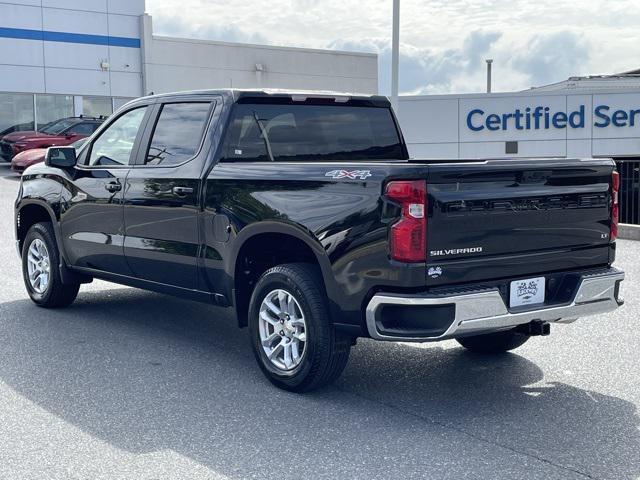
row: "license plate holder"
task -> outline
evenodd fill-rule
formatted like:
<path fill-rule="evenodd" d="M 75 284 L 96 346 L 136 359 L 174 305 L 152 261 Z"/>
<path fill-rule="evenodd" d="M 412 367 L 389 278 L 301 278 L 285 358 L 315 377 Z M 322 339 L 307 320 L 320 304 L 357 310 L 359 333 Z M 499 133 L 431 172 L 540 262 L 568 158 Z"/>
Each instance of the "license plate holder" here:
<path fill-rule="evenodd" d="M 510 308 L 541 304 L 545 302 L 545 291 L 546 281 L 545 277 L 537 277 L 535 278 L 531 278 L 512 281 L 510 285 Z"/>

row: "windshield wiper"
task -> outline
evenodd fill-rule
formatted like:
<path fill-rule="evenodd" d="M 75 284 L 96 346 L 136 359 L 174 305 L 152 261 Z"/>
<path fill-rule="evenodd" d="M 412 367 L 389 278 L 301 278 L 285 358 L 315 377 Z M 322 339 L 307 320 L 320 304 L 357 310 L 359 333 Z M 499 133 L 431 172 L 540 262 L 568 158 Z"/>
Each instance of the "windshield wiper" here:
<path fill-rule="evenodd" d="M 261 132 L 270 161 L 274 162 L 274 158 L 272 152 L 270 143 L 267 132 L 262 122 L 259 118 L 256 112 L 254 110 L 254 118 Z"/>

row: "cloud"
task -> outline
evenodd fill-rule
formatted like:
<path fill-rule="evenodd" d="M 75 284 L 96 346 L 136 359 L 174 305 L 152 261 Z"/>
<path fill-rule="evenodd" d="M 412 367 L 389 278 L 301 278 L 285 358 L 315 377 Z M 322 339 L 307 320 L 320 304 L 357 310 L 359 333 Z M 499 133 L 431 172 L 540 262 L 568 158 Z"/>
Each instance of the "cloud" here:
<path fill-rule="evenodd" d="M 418 48 L 407 44 L 401 44 L 400 51 L 400 69 L 399 88 L 401 93 L 445 93 L 451 91 L 455 84 L 463 83 L 470 73 L 481 69 L 484 64 L 483 60 L 493 44 L 501 37 L 501 33 L 495 32 L 476 31 L 469 34 L 464 40 L 460 48 L 452 48 L 439 51 L 431 49 Z M 379 91 L 387 95 L 390 91 L 391 45 L 389 39 L 366 39 L 361 41 L 353 40 L 340 40 L 330 43 L 327 48 L 373 52 L 379 54 Z"/>
<path fill-rule="evenodd" d="M 474 31 L 464 39 L 462 50 L 463 55 L 469 60 L 468 66 L 475 65 L 477 62 L 482 61 L 494 43 L 499 40 L 502 35 L 502 32 L 496 32 Z"/>
<path fill-rule="evenodd" d="M 583 68 L 589 63 L 589 44 L 581 35 L 566 31 L 562 31 L 546 35 L 537 35 L 530 40 L 528 48 L 524 49 L 513 58 L 511 62 L 512 67 L 528 75 L 532 85 L 541 85 L 550 83 L 576 75 L 589 73 Z"/>
<path fill-rule="evenodd" d="M 406 44 L 400 46 L 400 92 L 404 94 L 423 94 L 466 93 L 483 91 L 486 85 L 486 58 L 494 58 L 494 91 L 524 89 L 534 85 L 543 85 L 563 80 L 573 75 L 586 74 L 585 67 L 590 62 L 589 42 L 580 35 L 567 31 L 554 32 L 547 34 L 535 34 L 529 37 L 506 35 L 502 32 L 477 30 L 470 33 L 463 39 L 460 47 L 443 49 L 421 48 Z M 379 89 L 382 94 L 390 94 L 391 47 L 389 39 L 339 40 L 330 43 L 327 48 L 374 52 L 379 55 Z"/>
<path fill-rule="evenodd" d="M 269 44 L 268 39 L 259 33 L 255 32 L 250 33 L 234 25 L 229 25 L 205 24 L 188 22 L 181 17 L 169 17 L 161 16 L 157 18 L 153 18 L 153 28 L 154 34 L 168 36 L 185 37 L 209 40 L 232 42 L 260 44 Z"/>
<path fill-rule="evenodd" d="M 429 1 L 403 0 L 401 7 L 401 63 L 400 86 L 403 93 L 459 93 L 483 91 L 485 87 L 485 57 L 494 58 L 494 91 L 515 91 L 562 80 L 574 75 L 613 73 L 638 68 L 640 64 L 640 11 L 637 0 L 582 0 L 578 3 L 553 0 L 433 0 Z M 389 0 L 346 1 L 342 0 L 249 0 L 242 2 L 223 0 L 178 0 L 157 0 L 146 0 L 147 9 L 154 18 L 154 29 L 159 34 L 251 43 L 375 52 L 380 55 L 380 93 L 389 93 L 390 60 L 391 4 Z"/>

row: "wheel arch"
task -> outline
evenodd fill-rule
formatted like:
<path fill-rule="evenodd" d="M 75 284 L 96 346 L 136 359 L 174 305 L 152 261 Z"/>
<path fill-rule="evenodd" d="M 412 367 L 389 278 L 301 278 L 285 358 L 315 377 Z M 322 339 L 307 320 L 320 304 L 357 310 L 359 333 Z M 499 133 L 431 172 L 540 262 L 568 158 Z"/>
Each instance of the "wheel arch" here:
<path fill-rule="evenodd" d="M 33 199 L 28 199 L 20 202 L 16 210 L 15 229 L 16 227 L 16 238 L 20 252 L 22 251 L 23 243 L 29 228 L 36 223 L 45 221 L 52 223 L 59 251 L 62 253 L 57 215 L 51 206 L 45 201 Z"/>
<path fill-rule="evenodd" d="M 233 241 L 234 247 L 231 253 L 229 263 L 226 267 L 233 288 L 232 296 L 239 326 L 244 327 L 247 323 L 248 302 L 255 283 L 262 273 L 276 264 L 302 262 L 315 264 L 320 271 L 332 314 L 335 302 L 336 288 L 330 261 L 323 247 L 313 234 L 299 226 L 278 222 L 262 222 L 246 227 L 241 230 Z M 250 264 L 256 262 L 255 268 Z"/>
<path fill-rule="evenodd" d="M 69 263 L 63 245 L 58 217 L 53 207 L 48 203 L 42 200 L 36 199 L 26 199 L 18 203 L 16 210 L 16 215 L 15 224 L 16 238 L 19 254 L 22 255 L 23 243 L 29 229 L 35 224 L 39 222 L 50 222 L 52 225 L 60 262 L 58 266 L 63 283 L 77 282 L 82 283 L 89 283 L 92 278 L 72 271 L 68 267 Z"/>

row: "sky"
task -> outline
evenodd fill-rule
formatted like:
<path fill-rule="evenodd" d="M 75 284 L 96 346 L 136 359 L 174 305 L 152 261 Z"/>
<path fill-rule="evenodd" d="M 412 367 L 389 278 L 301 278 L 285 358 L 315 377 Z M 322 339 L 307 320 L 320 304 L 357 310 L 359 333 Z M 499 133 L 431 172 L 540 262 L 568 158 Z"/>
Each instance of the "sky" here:
<path fill-rule="evenodd" d="M 640 0 L 421 0 L 401 0 L 400 59 L 400 92 L 406 94 L 436 94 L 481 92 L 486 88 L 486 58 L 493 58 L 493 91 L 516 91 L 560 81 L 572 76 L 618 73 L 640 68 Z M 153 18 L 154 34 L 236 42 L 371 52 L 379 54 L 379 90 L 381 94 L 390 94 L 391 30 L 392 0 L 146 0 L 146 10 Z"/>

